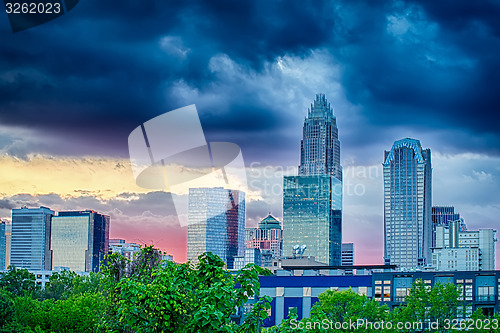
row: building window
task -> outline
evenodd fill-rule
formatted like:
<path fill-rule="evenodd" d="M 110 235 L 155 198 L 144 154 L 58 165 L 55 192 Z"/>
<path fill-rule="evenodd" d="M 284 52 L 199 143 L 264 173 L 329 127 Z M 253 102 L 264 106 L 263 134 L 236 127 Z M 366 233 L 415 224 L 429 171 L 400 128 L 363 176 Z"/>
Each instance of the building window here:
<path fill-rule="evenodd" d="M 276 287 L 276 297 L 283 297 L 284 295 L 284 287 Z"/>
<path fill-rule="evenodd" d="M 367 293 L 367 287 L 362 287 L 362 286 L 358 288 L 358 294 L 363 295 L 365 295 L 366 297 Z"/>
<path fill-rule="evenodd" d="M 404 302 L 406 297 L 407 296 L 409 295 L 411 288 L 402 287 L 398 287 L 397 289 L 396 287 L 396 302 Z"/>
<path fill-rule="evenodd" d="M 463 299 L 464 301 L 464 285 L 462 284 L 457 284 L 457 289 L 459 293 L 458 300 L 462 301 Z M 461 281 L 463 281 L 462 279 Z"/>
<path fill-rule="evenodd" d="M 384 289 L 384 301 L 390 301 L 391 293 L 391 287 L 389 286 L 384 286 L 383 291 Z"/>
<path fill-rule="evenodd" d="M 303 287 L 303 297 L 311 297 L 311 287 Z"/>
<path fill-rule="evenodd" d="M 472 315 L 472 306 L 467 306 L 466 309 L 465 317 L 468 318 L 470 318 Z"/>
<path fill-rule="evenodd" d="M 469 300 L 472 301 L 472 289 L 473 289 L 472 285 L 465 285 L 465 300 Z"/>
<path fill-rule="evenodd" d="M 289 317 L 291 313 L 293 313 L 297 314 L 297 307 L 289 307 L 288 310 L 288 315 Z"/>
<path fill-rule="evenodd" d="M 375 300 L 377 301 L 381 301 L 382 295 L 382 287 L 380 286 L 376 286 L 375 289 Z"/>
<path fill-rule="evenodd" d="M 479 301 L 493 301 L 494 299 L 494 287 L 492 286 L 479 286 L 478 289 L 478 293 L 476 297 L 476 300 Z"/>
<path fill-rule="evenodd" d="M 464 311 L 465 311 L 463 306 L 457 306 L 457 319 L 461 319 L 464 318 L 465 314 Z"/>

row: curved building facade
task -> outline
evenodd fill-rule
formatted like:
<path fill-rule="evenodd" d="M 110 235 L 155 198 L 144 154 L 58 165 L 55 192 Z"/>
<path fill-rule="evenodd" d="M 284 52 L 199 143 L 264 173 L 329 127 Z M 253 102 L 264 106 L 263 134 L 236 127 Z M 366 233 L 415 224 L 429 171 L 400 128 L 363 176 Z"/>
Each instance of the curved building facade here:
<path fill-rule="evenodd" d="M 385 159 L 383 164 L 384 182 L 384 251 L 385 263 L 398 265 L 400 269 L 409 270 L 430 264 L 432 259 L 431 246 L 432 242 L 431 197 L 431 180 L 432 174 L 430 149 L 423 149 L 419 140 L 405 138 L 394 143 L 390 151 L 385 151 Z"/>

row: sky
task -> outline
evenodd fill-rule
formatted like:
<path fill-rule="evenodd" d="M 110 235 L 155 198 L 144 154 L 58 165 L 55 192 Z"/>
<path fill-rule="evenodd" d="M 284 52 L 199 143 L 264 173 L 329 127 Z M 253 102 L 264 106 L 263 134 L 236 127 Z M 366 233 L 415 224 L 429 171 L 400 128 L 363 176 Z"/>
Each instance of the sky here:
<path fill-rule="evenodd" d="M 500 227 L 500 97 L 498 93 L 500 66 L 500 4 L 495 1 L 372 1 L 364 0 L 336 1 L 120 1 L 120 5 L 107 1 L 83 0 L 71 11 L 57 19 L 31 29 L 12 34 L 6 15 L 0 15 L 0 218 L 9 220 L 11 208 L 46 206 L 56 210 L 92 209 L 111 215 L 111 237 L 160 247 L 179 261 L 186 260 L 186 228 L 179 225 L 172 201 L 173 194 L 160 190 L 146 190 L 135 184 L 129 161 L 128 136 L 138 125 L 171 110 L 195 103 L 206 140 L 238 143 L 245 161 L 250 192 L 247 198 L 247 226 L 254 226 L 270 212 L 282 220 L 282 175 L 294 174 L 299 163 L 303 120 L 316 93 L 325 93 L 337 117 L 344 177 L 343 241 L 356 243 L 356 264 L 383 263 L 383 186 L 381 169 L 384 153 L 394 141 L 406 137 L 419 139 L 423 147 L 432 150 L 433 184 L 433 205 L 453 205 L 471 229 Z M 500 254 L 497 248 L 497 267 L 500 267 Z"/>

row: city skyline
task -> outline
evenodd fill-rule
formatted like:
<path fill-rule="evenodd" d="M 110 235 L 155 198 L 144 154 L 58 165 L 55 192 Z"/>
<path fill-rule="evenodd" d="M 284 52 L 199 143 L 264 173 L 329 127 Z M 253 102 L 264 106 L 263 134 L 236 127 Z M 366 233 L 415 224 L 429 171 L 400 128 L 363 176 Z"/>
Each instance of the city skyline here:
<path fill-rule="evenodd" d="M 143 190 L 134 184 L 127 154 L 127 135 L 136 127 L 155 116 L 188 104 L 196 104 L 207 140 L 235 142 L 241 147 L 249 173 L 250 192 L 247 197 L 247 226 L 254 226 L 270 212 L 282 221 L 280 186 L 282 175 L 297 172 L 303 116 L 317 92 L 329 95 L 342 133 L 342 164 L 344 168 L 344 242 L 355 242 L 358 263 L 383 263 L 383 205 L 382 154 L 396 139 L 414 137 L 433 150 L 433 205 L 454 205 L 471 229 L 496 228 L 500 214 L 500 141 L 497 80 L 493 75 L 500 65 L 497 15 L 500 9 L 496 4 L 415 2 L 407 1 L 374 4 L 366 1 L 287 4 L 255 2 L 224 5 L 196 1 L 189 6 L 156 3 L 154 12 L 143 13 L 132 3 L 111 9 L 104 3 L 82 3 L 60 19 L 18 34 L 1 32 L 4 41 L 0 58 L 0 195 L 0 218 L 10 220 L 11 208 L 48 206 L 56 210 L 93 209 L 112 216 L 111 237 L 155 245 L 174 255 L 176 260 L 184 261 L 187 230 L 179 226 L 168 193 Z"/>

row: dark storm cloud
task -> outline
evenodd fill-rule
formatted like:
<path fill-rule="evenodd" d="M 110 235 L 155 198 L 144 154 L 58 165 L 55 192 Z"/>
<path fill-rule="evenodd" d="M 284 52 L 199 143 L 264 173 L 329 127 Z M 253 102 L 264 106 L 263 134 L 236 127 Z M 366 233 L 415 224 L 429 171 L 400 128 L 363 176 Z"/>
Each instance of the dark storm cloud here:
<path fill-rule="evenodd" d="M 470 2 L 424 2 L 422 6 L 420 2 L 397 4 L 381 12 L 369 8 L 357 14 L 368 19 L 351 21 L 354 25 L 351 33 L 355 42 L 347 44 L 337 54 L 346 67 L 343 83 L 348 99 L 353 103 L 363 106 L 365 116 L 374 124 L 382 126 L 406 126 L 425 132 L 449 128 L 460 129 L 468 134 L 464 140 L 455 142 L 456 146 L 462 146 L 474 138 L 475 147 L 463 147 L 475 151 L 492 151 L 498 154 L 499 134 L 498 126 L 500 98 L 494 87 L 498 86 L 498 77 L 494 74 L 499 72 L 500 61 L 497 55 L 500 50 L 500 41 L 498 37 L 498 20 L 492 20 L 492 13 L 499 12 L 500 4 L 487 3 L 483 6 Z M 357 3 L 345 6 L 359 8 Z M 362 22 L 363 27 L 356 31 Z"/>
<path fill-rule="evenodd" d="M 497 56 L 500 49 L 498 14 L 500 6 L 493 2 L 435 1 L 413 2 L 369 1 L 308 2 L 292 1 L 254 1 L 242 2 L 226 1 L 122 1 L 118 4 L 101 1 L 84 1 L 60 19 L 18 34 L 3 33 L 0 49 L 0 121 L 2 125 L 28 127 L 39 131 L 39 135 L 60 138 L 60 142 L 45 149 L 52 154 L 98 154 L 127 155 L 127 135 L 139 124 L 168 110 L 196 103 L 208 138 L 236 142 L 250 153 L 249 160 L 258 160 L 263 151 L 272 151 L 279 156 L 296 154 L 300 138 L 300 126 L 307 107 L 303 97 L 313 100 L 315 92 L 331 92 L 332 85 L 340 83 L 345 101 L 331 100 L 339 119 L 344 152 L 372 145 L 385 145 L 399 138 L 388 129 L 409 127 L 427 134 L 450 126 L 464 133 L 453 145 L 455 149 L 498 153 L 500 141 L 498 127 L 500 98 L 497 91 L 500 62 Z M 319 50 L 327 55 L 316 66 L 340 67 L 340 75 L 332 79 L 319 72 L 317 85 L 302 80 L 308 66 L 297 75 L 281 76 L 276 64 L 281 57 L 295 58 L 290 66 L 313 59 Z M 341 110 L 345 105 L 359 108 L 354 122 L 354 115 Z M 464 146 L 473 136 L 475 145 Z"/>

